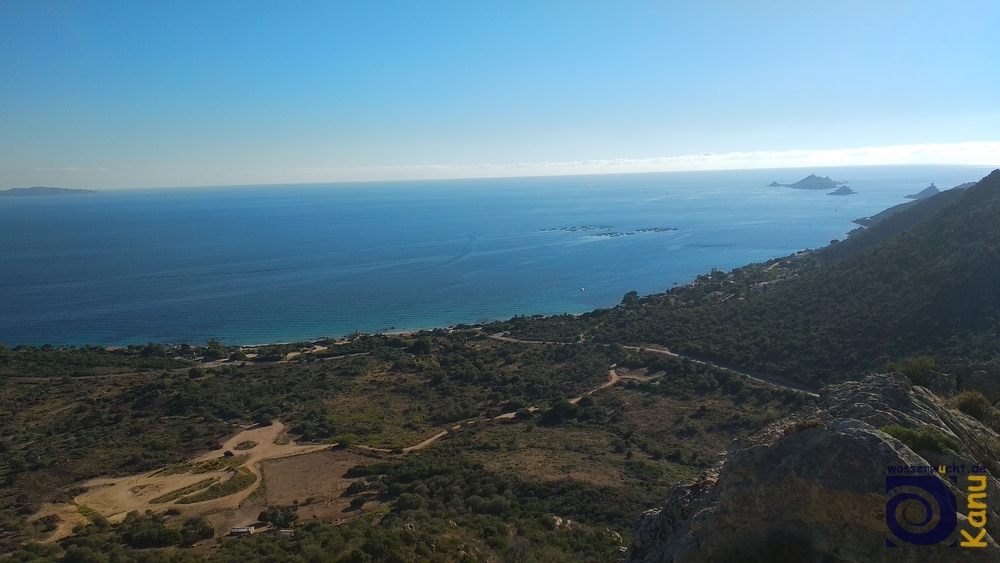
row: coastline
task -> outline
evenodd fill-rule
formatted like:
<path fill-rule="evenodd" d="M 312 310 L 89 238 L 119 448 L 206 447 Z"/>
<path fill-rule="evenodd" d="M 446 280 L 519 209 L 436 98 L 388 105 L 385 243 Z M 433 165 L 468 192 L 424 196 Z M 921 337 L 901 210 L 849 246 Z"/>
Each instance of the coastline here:
<path fill-rule="evenodd" d="M 8 346 L 125 346 L 149 343 L 200 343 L 216 337 L 228 345 L 255 345 L 343 338 L 353 333 L 409 332 L 535 315 L 580 314 L 618 304 L 625 293 L 659 294 L 715 269 L 723 271 L 788 255 L 841 238 L 856 226 L 851 221 L 890 207 L 932 180 L 942 186 L 972 179 L 969 167 L 909 167 L 869 169 L 816 170 L 846 180 L 865 191 L 846 199 L 820 197 L 820 192 L 761 187 L 773 171 L 454 182 L 399 191 L 394 183 L 365 190 L 277 189 L 194 191 L 179 194 L 102 192 L 102 198 L 85 198 L 72 206 L 39 201 L 30 205 L 0 206 L 0 237 L 11 242 L 0 253 L 10 277 L 0 298 L 0 342 Z M 663 224 L 679 230 L 638 236 L 592 237 L 586 233 L 550 230 L 573 225 L 603 225 L 625 233 Z M 101 217 L 118 217 L 112 222 L 94 222 Z M 219 207 L 233 210 L 219 218 Z"/>

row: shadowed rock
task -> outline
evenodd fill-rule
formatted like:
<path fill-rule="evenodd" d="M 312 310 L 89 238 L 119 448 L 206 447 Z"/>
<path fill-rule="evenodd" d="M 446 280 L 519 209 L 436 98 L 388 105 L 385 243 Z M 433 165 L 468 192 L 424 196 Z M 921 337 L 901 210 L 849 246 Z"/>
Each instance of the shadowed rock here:
<path fill-rule="evenodd" d="M 1000 531 L 993 502 L 1000 502 L 1000 490 L 994 481 L 999 469 L 995 460 L 1000 444 L 996 433 L 972 418 L 951 408 L 925 388 L 913 386 L 901 376 L 881 375 L 825 388 L 816 409 L 775 423 L 750 439 L 732 446 L 727 459 L 694 483 L 676 487 L 663 505 L 647 512 L 636 522 L 634 537 L 623 561 L 675 563 L 761 561 L 841 562 L 992 561 L 1000 560 L 1000 549 L 993 539 Z M 893 537 L 886 523 L 886 504 L 899 491 L 885 492 L 889 466 L 935 467 L 952 463 L 980 464 L 988 468 L 986 548 L 947 547 L 955 540 L 963 541 L 960 530 L 979 532 L 969 523 L 965 495 L 967 476 L 958 474 L 956 483 L 941 479 L 957 500 L 957 527 L 949 537 L 937 545 L 914 546 Z M 928 425 L 938 429 L 943 441 L 955 448 L 936 452 L 916 445 L 918 452 L 879 429 L 893 424 L 919 432 Z M 937 518 L 919 532 L 935 527 Z M 887 539 L 897 545 L 887 548 Z"/>

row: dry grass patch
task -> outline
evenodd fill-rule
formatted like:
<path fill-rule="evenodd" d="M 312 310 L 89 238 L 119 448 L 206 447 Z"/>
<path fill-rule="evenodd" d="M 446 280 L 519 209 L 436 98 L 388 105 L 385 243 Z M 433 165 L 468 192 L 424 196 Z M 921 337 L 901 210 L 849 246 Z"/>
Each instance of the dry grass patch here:
<path fill-rule="evenodd" d="M 343 395 L 328 402 L 329 409 L 339 421 L 345 435 L 354 436 L 357 443 L 374 447 L 390 449 L 406 447 L 418 443 L 443 429 L 432 425 L 427 421 L 426 408 L 418 402 L 394 394 L 374 392 L 370 395 Z"/>
<path fill-rule="evenodd" d="M 350 509 L 351 495 L 345 495 L 348 485 L 357 480 L 344 477 L 348 470 L 358 465 L 366 465 L 382 461 L 381 457 L 351 450 L 333 449 L 287 458 L 265 461 L 261 466 L 263 480 L 258 490 L 263 492 L 255 501 L 267 506 L 290 505 L 297 501 L 299 517 L 304 520 L 315 518 L 334 522 L 354 518 L 361 513 Z"/>
<path fill-rule="evenodd" d="M 149 504 L 159 504 L 169 502 L 188 494 L 193 493 L 214 484 L 219 481 L 219 477 L 212 477 L 198 482 L 194 484 L 174 490 L 162 495 L 149 500 Z"/>
<path fill-rule="evenodd" d="M 783 406 L 778 400 L 759 400 L 752 398 L 740 401 L 719 391 L 683 396 L 656 394 L 625 388 L 613 389 L 602 398 L 607 404 L 618 404 L 622 419 L 621 426 L 634 431 L 633 443 L 638 453 L 656 461 L 663 459 L 688 466 L 705 468 L 714 461 L 732 440 L 752 434 L 772 422 L 792 412 L 793 407 Z"/>
<path fill-rule="evenodd" d="M 473 431 L 466 431 L 470 443 L 465 449 L 470 457 L 480 462 L 488 470 L 515 474 L 527 480 L 550 482 L 568 479 L 587 483 L 597 486 L 618 486 L 622 485 L 621 457 L 612 454 L 609 437 L 603 432 L 585 428 L 553 427 L 537 427 L 526 433 L 528 424 L 507 422 L 487 424 Z"/>

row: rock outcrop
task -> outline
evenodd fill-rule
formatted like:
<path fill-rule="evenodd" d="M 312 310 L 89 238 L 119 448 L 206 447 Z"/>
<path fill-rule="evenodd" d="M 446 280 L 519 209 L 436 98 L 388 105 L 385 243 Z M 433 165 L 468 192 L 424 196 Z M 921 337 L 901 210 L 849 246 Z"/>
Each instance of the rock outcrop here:
<path fill-rule="evenodd" d="M 903 196 L 908 199 L 913 199 L 917 200 L 926 198 L 934 195 L 941 192 L 940 191 L 932 182 L 931 185 L 917 193 Z"/>
<path fill-rule="evenodd" d="M 845 185 L 827 194 L 827 195 L 840 196 L 847 195 L 851 195 L 857 193 L 856 191 Z"/>
<path fill-rule="evenodd" d="M 645 513 L 637 522 L 624 562 L 671 563 L 765 561 L 774 562 L 835 562 L 1000 561 L 1000 548 L 993 538 L 1000 537 L 1000 523 L 994 510 L 1000 505 L 1000 491 L 994 478 L 1000 474 L 1000 438 L 991 428 L 952 408 L 927 389 L 914 386 L 901 375 L 880 375 L 823 389 L 817 408 L 775 423 L 747 441 L 733 444 L 724 461 L 693 483 L 675 487 L 662 505 Z M 962 529 L 976 536 L 981 515 L 967 508 L 967 489 L 975 466 L 982 466 L 987 483 L 984 548 L 950 546 L 964 540 Z M 888 491 L 890 475 L 928 477 L 931 492 L 895 485 Z M 890 530 L 886 515 L 888 503 L 899 504 L 889 518 L 902 526 L 901 538 Z M 919 473 L 893 473 L 902 468 L 925 468 Z M 944 477 L 935 476 L 940 465 L 948 466 Z M 925 501 L 905 496 L 906 492 L 917 492 Z M 907 444 L 887 434 L 883 428 L 905 439 Z M 935 545 L 914 545 L 914 541 L 925 541 Z M 949 491 L 956 504 L 948 507 Z"/>

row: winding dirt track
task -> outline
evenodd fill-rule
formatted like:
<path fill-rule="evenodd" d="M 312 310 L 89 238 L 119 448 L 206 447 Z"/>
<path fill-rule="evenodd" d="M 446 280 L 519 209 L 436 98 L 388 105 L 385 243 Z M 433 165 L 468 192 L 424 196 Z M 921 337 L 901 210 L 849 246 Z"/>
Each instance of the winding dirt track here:
<path fill-rule="evenodd" d="M 460 430 L 463 426 L 470 426 L 476 424 L 504 420 L 515 419 L 516 413 L 510 412 L 490 418 L 479 418 L 470 420 L 454 425 L 448 430 L 442 431 L 415 445 L 402 448 L 402 454 L 420 450 L 447 436 L 450 432 Z M 572 404 L 576 404 L 586 395 L 591 395 L 600 390 L 613 386 L 623 379 L 618 375 L 613 365 L 608 374 L 608 381 L 586 392 L 582 395 L 567 400 Z M 393 453 L 389 449 L 364 446 L 358 446 L 359 448 L 380 453 Z M 538 407 L 534 406 L 527 408 L 531 412 L 537 411 Z M 633 376 L 624 379 L 652 379 Z"/>
<path fill-rule="evenodd" d="M 249 428 L 230 438 L 220 450 L 210 452 L 186 462 L 193 465 L 220 459 L 222 451 L 232 451 L 238 456 L 248 456 L 240 465 L 256 476 L 255 482 L 249 487 L 231 495 L 192 504 L 177 504 L 175 500 L 153 504 L 153 499 L 174 491 L 214 478 L 218 483 L 232 478 L 232 471 L 224 469 L 199 473 L 189 472 L 169 473 L 166 468 L 138 475 L 116 478 L 99 478 L 83 483 L 87 491 L 73 499 L 73 504 L 51 504 L 43 506 L 33 519 L 55 514 L 61 519 L 56 529 L 45 541 L 52 542 L 71 535 L 73 526 L 88 522 L 80 510 L 92 511 L 118 524 L 132 511 L 175 509 L 185 516 L 202 515 L 238 509 L 245 500 L 262 485 L 261 462 L 311 453 L 330 448 L 329 444 L 313 445 L 300 445 L 293 443 L 277 444 L 277 439 L 285 429 L 282 423 L 276 422 L 270 426 Z M 421 450 L 448 436 L 450 432 L 478 423 L 514 419 L 516 413 L 505 413 L 492 418 L 477 418 L 457 424 L 418 443 L 401 449 L 403 454 Z M 608 381 L 568 401 L 577 404 L 583 397 L 614 385 L 621 380 L 612 365 Z M 401 451 L 365 446 L 355 446 L 361 449 L 374 452 L 391 453 Z M 248 450 L 238 450 L 237 445 L 244 442 L 256 442 L 256 446 Z M 535 412 L 539 407 L 529 407 L 528 411 Z"/>
<path fill-rule="evenodd" d="M 237 509 L 262 483 L 261 463 L 268 460 L 307 454 L 330 448 L 329 444 L 313 445 L 301 445 L 290 442 L 282 444 L 275 443 L 285 429 L 282 423 L 276 422 L 270 426 L 249 428 L 230 438 L 223 446 L 223 451 L 232 451 L 239 456 L 249 456 L 240 464 L 256 476 L 255 483 L 246 489 L 224 497 L 191 504 L 177 504 L 173 501 L 162 503 L 150 503 L 154 498 L 210 478 L 217 478 L 220 483 L 232 477 L 232 472 L 224 470 L 195 473 L 189 472 L 165 475 L 163 469 L 130 477 L 94 479 L 83 484 L 88 490 L 74 499 L 74 504 L 60 504 L 46 505 L 32 519 L 36 519 L 51 514 L 57 514 L 62 519 L 53 533 L 46 541 L 51 542 L 69 536 L 75 524 L 87 522 L 77 507 L 89 509 L 115 523 L 122 521 L 129 512 L 173 508 L 185 516 L 209 514 Z M 356 445 L 361 450 L 384 453 L 408 453 L 421 450 L 448 436 L 450 432 L 479 423 L 515 419 L 516 413 L 511 412 L 488 418 L 477 418 L 459 423 L 416 444 L 396 450 Z M 655 376 L 618 375 L 615 364 L 608 371 L 608 381 L 576 397 L 567 399 L 571 404 L 577 404 L 583 397 L 613 386 L 625 379 L 647 381 L 659 378 Z M 764 379 L 740 371 L 722 368 L 774 387 L 816 395 L 812 392 Z M 525 344 L 571 345 L 575 343 L 521 340 L 498 334 L 489 337 L 497 340 Z M 678 354 L 664 348 L 642 348 L 649 352 L 683 358 L 702 364 L 706 362 Z M 189 465 L 220 459 L 220 451 L 213 451 L 191 460 Z M 250 450 L 238 451 L 235 446 L 243 442 L 257 442 Z M 529 407 L 528 411 L 535 412 L 539 407 Z M 639 350 L 639 347 L 627 346 L 628 349 Z"/>
<path fill-rule="evenodd" d="M 176 504 L 175 500 L 162 503 L 151 503 L 152 499 L 181 488 L 191 486 L 206 479 L 216 478 L 221 482 L 231 477 L 231 472 L 224 470 L 196 473 L 188 472 L 166 475 L 163 469 L 130 477 L 94 479 L 83 484 L 88 490 L 74 499 L 76 506 L 65 504 L 47 505 L 34 518 L 38 518 L 50 514 L 59 514 L 62 519 L 57 528 L 46 541 L 51 542 L 68 536 L 76 524 L 86 522 L 77 507 L 84 507 L 103 516 L 113 523 L 121 522 L 130 511 L 143 512 L 148 509 L 158 511 L 168 508 L 176 509 L 186 516 L 201 515 L 237 509 L 262 483 L 261 463 L 270 460 L 322 451 L 332 446 L 326 444 L 318 445 L 279 444 L 275 443 L 285 428 L 279 421 L 268 427 L 255 427 L 242 431 L 228 440 L 221 450 L 249 456 L 241 465 L 258 477 L 253 485 L 241 491 L 224 497 L 191 504 Z M 459 423 L 420 442 L 402 449 L 403 454 L 421 450 L 446 437 L 451 432 L 473 424 L 514 419 L 516 413 L 505 413 L 492 418 L 480 418 Z M 613 386 L 622 379 L 612 365 L 606 382 L 577 397 L 567 400 L 575 405 L 585 396 Z M 189 465 L 217 460 L 222 456 L 218 450 L 190 460 Z M 257 442 L 250 450 L 238 451 L 235 446 L 243 442 Z M 363 450 L 386 453 L 393 453 L 387 449 L 364 446 L 356 446 Z M 535 412 L 539 407 L 529 407 L 529 411 Z"/>
<path fill-rule="evenodd" d="M 785 382 L 780 382 L 773 378 L 760 374 L 753 374 L 726 366 L 722 366 L 671 351 L 665 348 L 653 347 L 623 346 L 623 348 L 631 350 L 643 350 L 647 352 L 678 358 L 682 358 L 701 365 L 710 365 L 750 379 L 771 387 L 805 394 L 811 397 L 818 398 L 818 394 L 811 390 Z M 573 345 L 580 342 L 567 342 L 545 341 L 523 340 L 503 335 L 503 333 L 489 335 L 490 338 L 501 341 L 525 344 L 566 345 Z"/>

